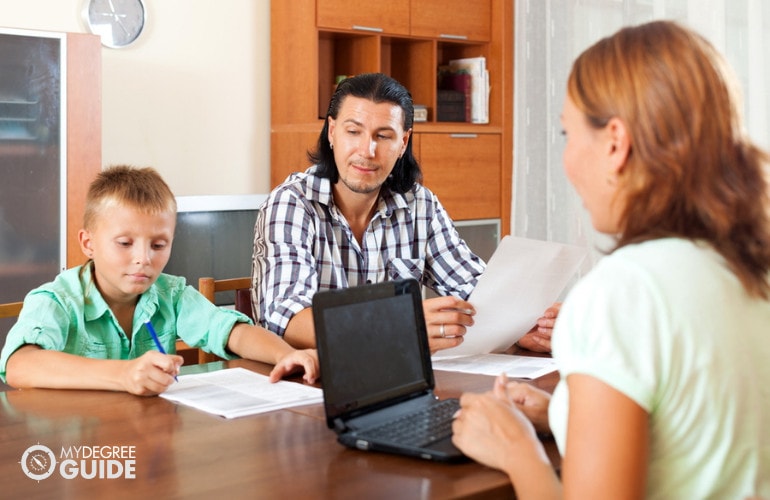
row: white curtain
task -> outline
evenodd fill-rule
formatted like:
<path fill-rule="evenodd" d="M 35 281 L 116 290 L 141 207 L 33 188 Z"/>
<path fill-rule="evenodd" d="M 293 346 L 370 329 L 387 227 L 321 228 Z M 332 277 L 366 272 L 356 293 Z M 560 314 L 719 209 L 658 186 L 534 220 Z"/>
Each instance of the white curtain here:
<path fill-rule="evenodd" d="M 764 0 L 515 0 L 514 178 L 511 234 L 529 238 L 584 245 L 592 250 L 592 257 L 581 272 L 586 272 L 612 243 L 610 239 L 595 232 L 581 202 L 566 179 L 562 167 L 563 140 L 559 121 L 568 75 L 573 59 L 585 48 L 623 26 L 639 24 L 655 19 L 672 19 L 691 27 L 710 40 L 726 57 L 740 79 L 743 90 L 746 123 L 750 136 L 767 150 L 770 146 L 770 1 Z"/>

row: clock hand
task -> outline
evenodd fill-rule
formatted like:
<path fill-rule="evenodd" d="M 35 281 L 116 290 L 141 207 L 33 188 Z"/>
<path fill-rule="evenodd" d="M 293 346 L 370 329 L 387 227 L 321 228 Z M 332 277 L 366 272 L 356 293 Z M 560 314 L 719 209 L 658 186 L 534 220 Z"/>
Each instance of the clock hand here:
<path fill-rule="evenodd" d="M 118 25 L 122 28 L 126 35 L 131 35 L 131 33 L 125 26 L 122 21 L 121 17 L 125 17 L 125 15 L 120 15 L 120 16 L 116 14 L 116 15 L 113 16 Z"/>
<path fill-rule="evenodd" d="M 123 14 L 118 14 L 116 11 L 112 0 L 108 0 L 108 2 L 114 21 L 122 28 L 126 35 L 131 35 L 130 31 L 124 25 L 121 18 L 126 16 Z"/>

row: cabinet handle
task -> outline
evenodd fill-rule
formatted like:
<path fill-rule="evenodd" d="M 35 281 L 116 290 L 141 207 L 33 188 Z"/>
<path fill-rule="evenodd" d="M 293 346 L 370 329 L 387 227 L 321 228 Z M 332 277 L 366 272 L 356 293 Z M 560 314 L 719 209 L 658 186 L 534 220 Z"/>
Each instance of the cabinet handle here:
<path fill-rule="evenodd" d="M 445 34 L 441 33 L 443 34 L 439 34 L 439 38 L 449 39 L 460 40 L 466 40 L 469 38 L 465 35 Z"/>
<path fill-rule="evenodd" d="M 453 133 L 449 135 L 451 138 L 470 139 L 474 139 L 478 137 L 478 134 L 472 133 Z"/>
<path fill-rule="evenodd" d="M 355 25 L 353 25 L 351 29 L 355 30 L 373 32 L 383 32 L 383 28 L 365 26 Z"/>

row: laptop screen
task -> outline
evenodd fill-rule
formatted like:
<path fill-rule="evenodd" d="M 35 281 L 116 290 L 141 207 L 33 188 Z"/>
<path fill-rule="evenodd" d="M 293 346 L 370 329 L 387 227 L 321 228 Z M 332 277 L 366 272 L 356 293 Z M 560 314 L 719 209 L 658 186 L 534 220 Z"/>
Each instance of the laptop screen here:
<path fill-rule="evenodd" d="M 428 390 L 433 388 L 433 378 L 419 286 L 415 280 L 406 280 L 317 293 L 314 298 L 313 309 L 327 416 L 332 417 L 354 414 L 359 410 Z"/>

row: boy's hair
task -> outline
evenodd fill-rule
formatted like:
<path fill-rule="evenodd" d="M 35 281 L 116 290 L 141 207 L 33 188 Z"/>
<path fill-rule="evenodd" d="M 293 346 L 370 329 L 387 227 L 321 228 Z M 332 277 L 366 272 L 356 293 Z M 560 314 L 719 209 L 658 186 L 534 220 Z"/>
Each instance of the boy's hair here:
<path fill-rule="evenodd" d="M 171 190 L 155 169 L 149 167 L 139 168 L 122 165 L 109 167 L 101 172 L 91 184 L 87 194 L 84 217 L 84 228 L 89 231 L 93 228 L 100 213 L 108 206 L 112 204 L 119 204 L 129 206 L 150 214 L 170 212 L 175 214 L 177 209 L 176 200 Z"/>

